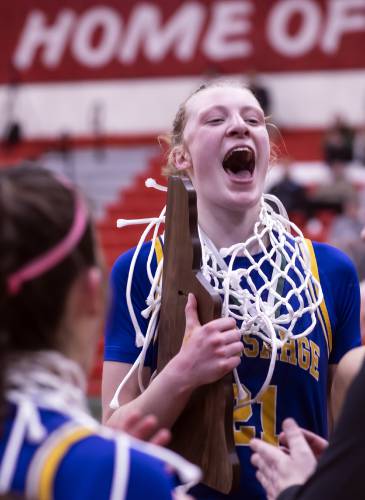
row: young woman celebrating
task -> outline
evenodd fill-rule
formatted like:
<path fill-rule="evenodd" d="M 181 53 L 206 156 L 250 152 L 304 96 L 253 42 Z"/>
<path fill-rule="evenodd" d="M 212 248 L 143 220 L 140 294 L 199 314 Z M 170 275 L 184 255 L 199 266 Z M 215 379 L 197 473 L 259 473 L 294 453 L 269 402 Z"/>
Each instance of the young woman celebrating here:
<path fill-rule="evenodd" d="M 287 219 L 279 203 L 263 193 L 270 160 L 270 142 L 264 112 L 249 89 L 227 82 L 213 82 L 201 87 L 182 104 L 174 120 L 167 173 L 188 176 L 196 190 L 199 228 L 202 251 L 202 272 L 223 298 L 223 318 L 200 326 L 194 297 L 189 296 L 186 309 L 186 326 L 188 340 L 160 373 L 149 382 L 155 367 L 158 338 L 151 344 L 144 361 L 139 384 L 137 371 L 130 371 L 141 352 L 140 333 L 145 334 L 148 329 L 148 315 L 151 311 L 151 274 L 160 272 L 159 241 L 144 244 L 136 256 L 135 248 L 121 256 L 115 264 L 112 274 L 112 303 L 107 326 L 103 383 L 104 421 L 115 424 L 131 407 L 156 415 L 162 425 L 171 426 L 181 412 L 195 388 L 218 379 L 233 369 L 235 374 L 234 438 L 241 466 L 241 490 L 228 497 L 234 499 L 265 498 L 264 491 L 256 480 L 250 457 L 249 441 L 255 437 L 277 444 L 282 421 L 291 415 L 300 425 L 323 436 L 327 435 L 327 393 L 336 365 L 343 354 L 360 343 L 358 280 L 352 264 L 344 254 L 326 245 L 305 241 L 301 234 L 291 235 L 296 228 Z M 200 484 L 193 492 L 198 499 L 222 499 L 227 497 Z M 109 403 L 123 378 L 123 390 L 117 393 L 120 408 L 111 410 Z M 279 205 L 279 214 L 267 201 Z M 133 266 L 131 290 L 128 285 Z"/>
<path fill-rule="evenodd" d="M 175 483 L 174 469 L 189 481 L 196 478 L 197 469 L 164 449 L 129 438 L 126 434 L 103 428 L 88 414 L 86 396 L 86 375 L 91 368 L 104 309 L 104 287 L 100 258 L 87 208 L 82 197 L 67 181 L 58 179 L 42 168 L 27 166 L 0 171 L 0 312 L 1 370 L 0 494 L 20 494 L 27 498 L 66 500 L 80 498 L 95 499 L 136 500 L 142 498 L 171 500 Z"/>

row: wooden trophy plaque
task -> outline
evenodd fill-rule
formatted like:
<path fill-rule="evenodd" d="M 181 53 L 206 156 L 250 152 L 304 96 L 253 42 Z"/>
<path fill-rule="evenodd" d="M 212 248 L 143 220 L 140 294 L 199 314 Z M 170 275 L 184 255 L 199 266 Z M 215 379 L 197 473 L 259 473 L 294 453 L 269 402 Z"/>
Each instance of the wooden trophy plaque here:
<path fill-rule="evenodd" d="M 211 320 L 221 317 L 221 298 L 201 273 L 201 248 L 198 234 L 196 193 L 189 179 L 176 176 L 169 177 L 165 230 L 162 299 L 158 337 L 159 341 L 158 354 L 158 371 L 161 371 L 171 358 L 180 350 L 185 330 L 185 308 L 188 293 L 192 292 L 196 297 L 200 322 L 204 324 Z M 239 478 L 239 464 L 235 449 L 233 435 L 233 396 L 232 373 L 217 382 L 203 386 L 195 390 L 188 404 L 172 429 L 172 441 L 170 447 L 187 459 L 201 467 L 203 471 L 203 483 L 212 488 L 226 494 L 238 488 Z"/>

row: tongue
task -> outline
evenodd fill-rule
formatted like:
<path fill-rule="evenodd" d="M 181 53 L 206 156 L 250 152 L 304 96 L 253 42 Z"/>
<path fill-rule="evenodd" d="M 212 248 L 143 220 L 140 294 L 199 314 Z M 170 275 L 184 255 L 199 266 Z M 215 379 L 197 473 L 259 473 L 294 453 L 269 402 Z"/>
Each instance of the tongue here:
<path fill-rule="evenodd" d="M 236 172 L 232 172 L 229 168 L 226 172 L 230 175 L 234 175 L 236 178 L 245 179 L 250 179 L 252 176 L 251 172 L 248 170 L 240 170 Z"/>

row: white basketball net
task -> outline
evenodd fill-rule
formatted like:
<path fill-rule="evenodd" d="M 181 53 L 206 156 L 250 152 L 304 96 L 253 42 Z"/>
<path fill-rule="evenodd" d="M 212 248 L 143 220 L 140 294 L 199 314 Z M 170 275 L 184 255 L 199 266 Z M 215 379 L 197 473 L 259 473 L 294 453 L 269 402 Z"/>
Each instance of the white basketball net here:
<path fill-rule="evenodd" d="M 320 283 L 311 273 L 309 254 L 303 235 L 299 228 L 289 220 L 281 202 L 274 195 L 263 195 L 258 220 L 254 227 L 253 235 L 245 241 L 219 251 L 200 228 L 199 233 L 202 250 L 202 272 L 206 279 L 222 297 L 222 316 L 235 318 L 242 336 L 253 335 L 261 339 L 271 350 L 268 372 L 260 389 L 251 400 L 240 381 L 236 369 L 233 376 L 238 387 L 237 407 L 248 405 L 257 400 L 270 383 L 274 370 L 277 352 L 287 341 L 306 336 L 311 333 L 316 324 L 316 312 L 323 299 Z M 142 370 L 147 349 L 158 329 L 158 315 L 161 303 L 162 275 L 162 259 L 154 275 L 151 269 L 151 265 L 158 229 L 165 219 L 165 207 L 158 218 L 131 220 L 117 220 L 117 227 L 140 223 L 148 224 L 138 244 L 130 266 L 127 284 L 126 295 L 129 312 L 136 334 L 136 345 L 143 349 L 128 374 L 117 389 L 110 406 L 114 408 L 118 408 L 118 396 L 126 382 L 139 366 L 138 377 L 140 389 L 144 390 L 142 379 Z M 147 262 L 147 272 L 151 285 L 150 292 L 146 300 L 147 308 L 141 312 L 143 316 L 150 319 L 146 335 L 141 333 L 131 299 L 131 289 L 135 264 L 141 247 L 153 227 L 153 232 L 151 249 Z M 306 316 L 306 329 L 298 332 L 298 320 Z M 148 179 L 145 186 L 165 190 L 165 188 L 156 184 L 152 179 Z M 276 205 L 277 211 L 267 201 Z M 242 268 L 242 256 L 246 264 Z"/>

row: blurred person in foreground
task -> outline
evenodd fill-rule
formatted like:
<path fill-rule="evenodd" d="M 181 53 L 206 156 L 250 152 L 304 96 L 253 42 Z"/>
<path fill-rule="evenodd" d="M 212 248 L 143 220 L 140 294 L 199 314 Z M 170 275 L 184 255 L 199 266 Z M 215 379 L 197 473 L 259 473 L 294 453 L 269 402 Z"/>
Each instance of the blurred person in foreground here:
<path fill-rule="evenodd" d="M 58 179 L 43 168 L 24 166 L 0 171 L 0 387 L 1 432 L 0 437 L 0 494 L 20 494 L 27 498 L 36 498 L 106 500 L 172 499 L 177 476 L 173 471 L 184 474 L 186 480 L 199 479 L 199 470 L 171 452 L 150 443 L 143 443 L 121 432 L 103 428 L 88 412 L 86 396 L 86 376 L 92 366 L 105 305 L 105 286 L 100 256 L 88 210 L 82 197 L 66 180 Z M 143 438 L 155 425 L 154 420 L 131 415 L 119 426 Z M 155 442 L 167 442 L 161 434 L 154 437 Z"/>

